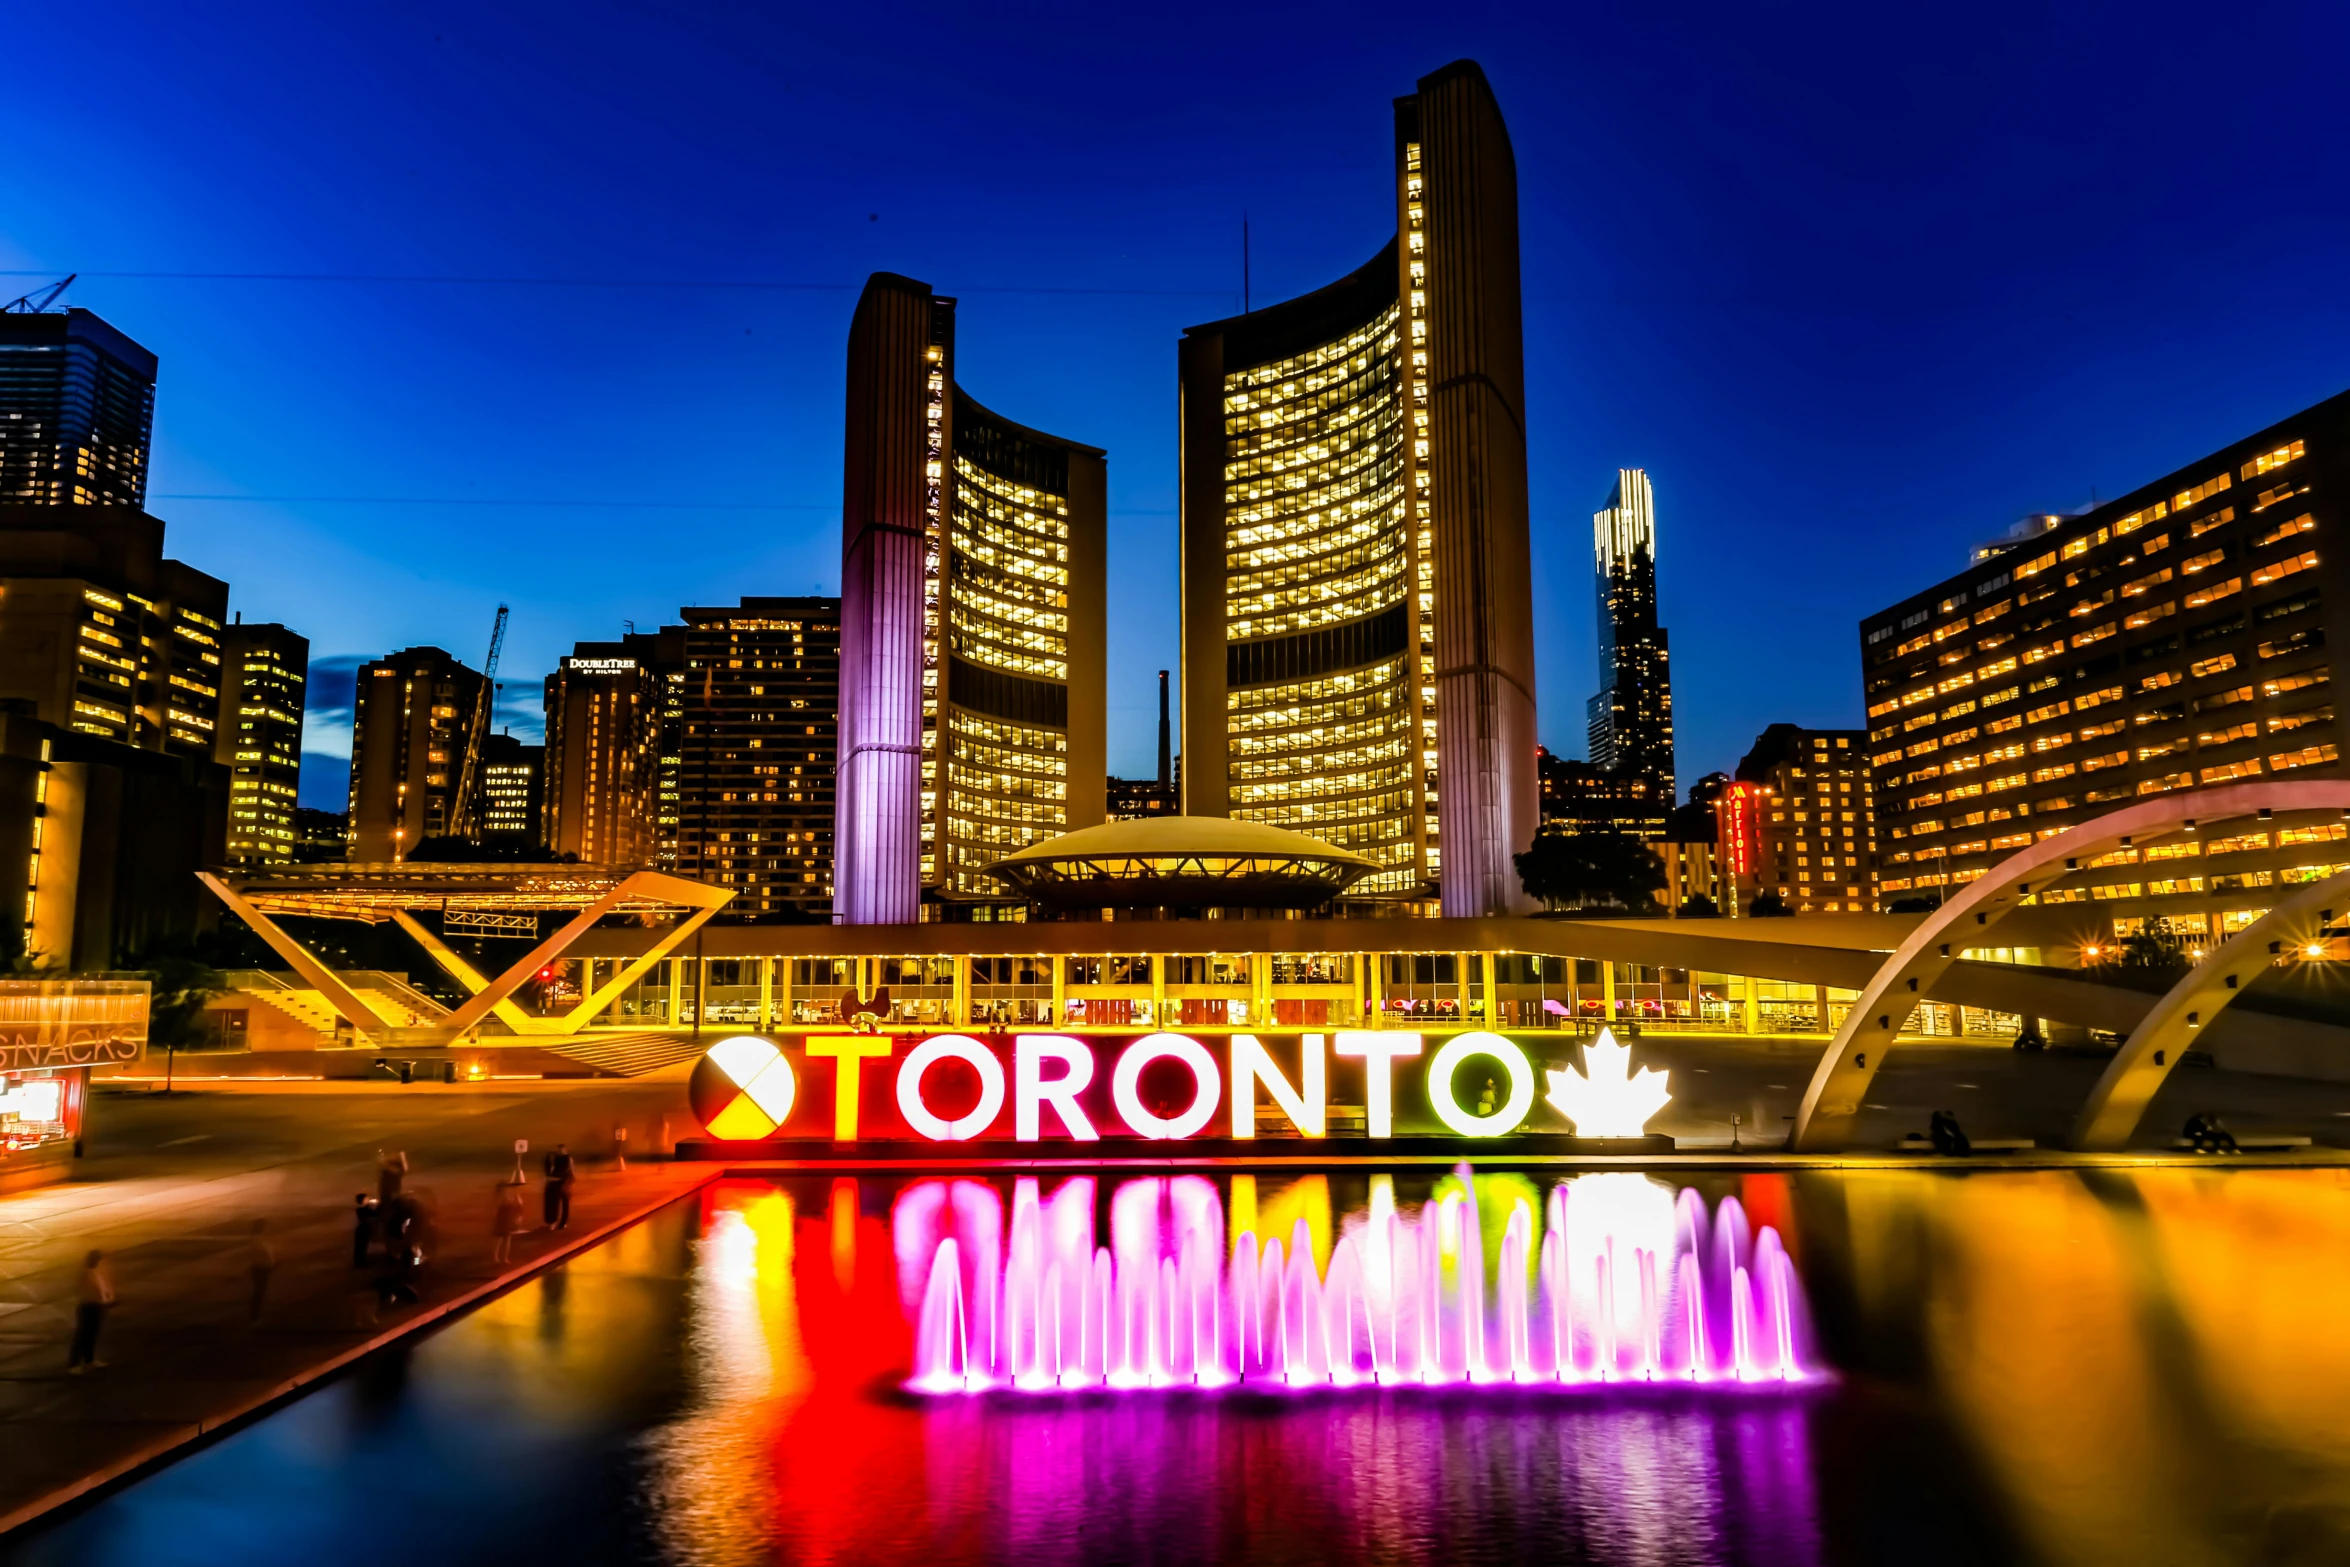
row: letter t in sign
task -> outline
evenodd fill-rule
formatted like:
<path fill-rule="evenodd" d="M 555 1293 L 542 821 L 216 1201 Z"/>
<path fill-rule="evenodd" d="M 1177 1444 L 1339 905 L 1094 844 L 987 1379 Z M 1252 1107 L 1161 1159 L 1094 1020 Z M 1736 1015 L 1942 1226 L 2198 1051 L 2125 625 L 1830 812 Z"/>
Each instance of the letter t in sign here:
<path fill-rule="evenodd" d="M 1365 1057 L 1366 1098 L 1366 1132 L 1369 1137 L 1383 1139 L 1393 1136 L 1393 1104 L 1392 1067 L 1396 1058 L 1420 1056 L 1423 1038 L 1417 1033 L 1341 1030 L 1336 1033 L 1334 1047 L 1337 1055 Z"/>
<path fill-rule="evenodd" d="M 893 1044 L 886 1035 L 817 1035 L 808 1037 L 805 1053 L 810 1057 L 837 1059 L 836 1075 L 834 1141 L 853 1142 L 859 1137 L 861 1070 L 864 1060 L 888 1058 Z"/>

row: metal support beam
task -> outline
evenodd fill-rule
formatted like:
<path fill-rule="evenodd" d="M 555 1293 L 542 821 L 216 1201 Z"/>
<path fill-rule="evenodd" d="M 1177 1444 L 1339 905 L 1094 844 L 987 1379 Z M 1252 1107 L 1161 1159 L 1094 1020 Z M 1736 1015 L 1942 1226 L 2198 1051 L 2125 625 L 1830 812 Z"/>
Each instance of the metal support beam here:
<path fill-rule="evenodd" d="M 2287 944 L 2297 946 L 2325 922 L 2323 914 L 2350 899 L 2350 870 L 2296 889 L 2259 919 L 2219 945 L 2177 982 L 2133 1030 L 2092 1091 L 2073 1127 L 2070 1146 L 2085 1151 L 2118 1151 L 2127 1148 L 2152 1098 L 2185 1053 L 2226 1007 L 2245 993 Z"/>
<path fill-rule="evenodd" d="M 2250 816 L 2263 809 L 2289 811 L 2350 808 L 2350 780 L 2314 779 L 2288 782 L 2264 780 L 2168 795 L 2134 804 L 2018 850 L 1944 902 L 1921 922 L 1867 982 L 1818 1064 L 1799 1111 L 1789 1147 L 1798 1152 L 1834 1152 L 1846 1147 L 1868 1088 L 1911 1013 L 1969 945 L 1983 945 L 1992 924 L 2013 910 L 2034 885 L 2046 886 L 2135 836 L 2160 836 L 2192 820 L 2215 821 Z"/>
<path fill-rule="evenodd" d="M 198 872 L 198 879 L 256 932 L 311 988 L 315 989 L 361 1035 L 389 1044 L 394 1029 L 371 1009 L 325 965 L 265 915 L 209 872 Z"/>
<path fill-rule="evenodd" d="M 393 921 L 413 939 L 471 994 L 478 994 L 488 986 L 488 980 L 405 910 L 393 912 Z M 537 1020 L 508 998 L 497 1003 L 495 1010 L 497 1016 L 518 1034 L 530 1032 Z"/>

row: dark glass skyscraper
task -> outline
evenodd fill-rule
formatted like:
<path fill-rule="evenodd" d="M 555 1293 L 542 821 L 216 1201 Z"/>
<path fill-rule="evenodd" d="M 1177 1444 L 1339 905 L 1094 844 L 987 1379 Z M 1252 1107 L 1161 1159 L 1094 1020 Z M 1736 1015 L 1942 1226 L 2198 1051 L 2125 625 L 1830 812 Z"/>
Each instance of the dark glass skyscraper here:
<path fill-rule="evenodd" d="M 88 310 L 0 313 L 0 501 L 143 507 L 146 495 L 157 364 L 155 356 Z"/>
<path fill-rule="evenodd" d="M 1653 493 L 1644 470 L 1619 470 L 1616 486 L 1594 518 L 1600 687 L 1587 707 L 1590 763 L 1645 792 L 1656 801 L 1659 815 L 1671 806 L 1674 794 L 1674 757 L 1667 632 L 1658 624 Z"/>

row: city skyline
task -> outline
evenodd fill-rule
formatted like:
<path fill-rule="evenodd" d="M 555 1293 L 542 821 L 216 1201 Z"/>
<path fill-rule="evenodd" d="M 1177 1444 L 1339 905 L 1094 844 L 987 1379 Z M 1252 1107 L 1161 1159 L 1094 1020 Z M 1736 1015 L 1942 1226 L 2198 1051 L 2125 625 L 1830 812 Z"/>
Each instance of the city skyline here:
<path fill-rule="evenodd" d="M 1112 453 L 1111 556 L 1139 574 L 1174 561 L 1174 416 L 1166 344 L 1179 325 L 1238 306 L 1240 215 L 1249 213 L 1255 299 L 1279 298 L 1348 268 L 1377 198 L 1346 173 L 1381 148 L 1392 87 L 1461 54 L 1484 59 L 1511 114 L 1527 209 L 1530 452 L 1543 739 L 1574 755 L 1594 671 L 1579 522 L 1610 470 L 1642 465 L 1674 499 L 1661 613 L 1681 630 L 1679 744 L 1687 777 L 1729 766 L 1766 710 L 1812 725 L 1859 721 L 1849 629 L 1877 603 L 1835 566 L 1857 544 L 1880 546 L 1888 585 L 1930 583 L 2016 516 L 2108 495 L 2339 390 L 2349 324 L 2321 286 L 2345 254 L 2342 219 L 2293 195 L 2334 181 L 2342 155 L 2293 83 L 2314 53 L 2258 19 L 2189 39 L 2043 18 L 1981 28 L 1887 72 L 1869 68 L 1901 38 L 1728 19 L 1686 34 L 1623 18 L 1565 25 L 1468 13 L 1337 54 L 1305 23 L 1267 18 L 1237 62 L 1202 33 L 1094 63 L 1079 97 L 1055 106 L 974 96 L 1005 43 L 973 32 L 914 66 L 917 91 L 876 93 L 864 21 L 833 17 L 802 38 L 581 30 L 529 48 L 493 20 L 306 21 L 283 38 L 158 16 L 115 93 L 51 77 L 27 82 L 2 266 L 29 287 L 80 269 L 72 295 L 163 356 L 154 497 L 180 552 L 237 582 L 246 618 L 338 628 L 317 650 L 322 695 L 362 656 L 434 642 L 473 660 L 495 603 L 516 603 L 509 714 L 569 645 L 747 593 L 834 592 L 839 410 L 828 380 L 858 284 L 875 267 L 916 273 L 961 296 L 975 353 L 1033 336 L 1046 345 L 990 396 Z M 540 124 L 575 117 L 618 146 L 638 127 L 698 210 L 616 222 L 607 177 L 524 137 L 478 168 L 466 149 L 505 134 L 479 79 L 518 56 L 541 58 L 511 106 Z M 2192 79 L 2210 62 L 2256 63 L 2279 97 L 2261 116 L 2215 125 L 2106 125 L 2050 108 L 2087 84 Z M 1086 197 L 1068 215 L 1012 219 L 952 170 L 913 183 L 908 149 L 973 124 L 1013 156 L 1053 144 Z M 1111 771 L 1149 772 L 1152 670 L 1173 664 L 1174 612 L 1142 603 L 1110 627 Z M 2259 247 L 2140 245 L 2175 200 L 2178 169 L 2229 170 L 2226 203 L 2271 216 Z M 190 100 L 172 65 L 319 48 L 348 63 L 237 110 Z M 625 62 L 657 86 L 708 69 L 738 86 L 715 129 L 603 91 Z M 629 287 L 131 278 L 167 266 L 204 273 L 608 279 Z M 697 431 L 690 480 L 628 456 L 615 409 L 662 437 Z M 788 180 L 795 195 L 746 213 L 711 190 Z M 431 499 L 421 507 L 187 499 L 229 495 Z M 614 344 L 602 324 L 642 302 L 665 324 Z M 2264 335 L 2276 298 L 2302 299 L 2289 341 Z M 445 501 L 620 500 L 619 508 L 444 505 Z M 1213 47 L 1220 97 L 1179 88 Z M 1184 290 L 1170 295 L 998 293 L 1004 287 Z M 817 282 L 819 290 L 724 290 L 727 280 Z M 668 547 L 630 560 L 625 540 L 652 527 Z M 412 83 L 439 84 L 445 108 L 426 118 Z M 278 117 L 320 128 L 306 156 Z M 491 413 L 512 427 L 483 441 L 469 427 Z M 1770 605 L 1739 603 L 1752 580 L 1772 583 Z M 193 145 L 235 178 L 190 170 Z M 307 743 L 338 743 L 326 708 Z"/>

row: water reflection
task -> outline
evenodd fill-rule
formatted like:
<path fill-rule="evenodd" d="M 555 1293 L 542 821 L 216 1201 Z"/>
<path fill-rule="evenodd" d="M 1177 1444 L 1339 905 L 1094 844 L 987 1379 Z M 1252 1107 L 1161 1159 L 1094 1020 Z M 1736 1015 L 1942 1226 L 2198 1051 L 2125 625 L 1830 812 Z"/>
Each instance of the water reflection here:
<path fill-rule="evenodd" d="M 1812 1296 L 1816 1353 L 1836 1379 L 1789 1391 L 1646 1383 L 1558 1392 L 1504 1385 L 1017 1391 L 940 1398 L 908 1394 L 920 1302 L 936 1262 L 907 1247 L 899 1214 L 924 1213 L 984 1254 L 988 1202 L 875 1179 L 729 1183 L 55 1527 L 7 1541 L 7 1560 L 92 1567 L 194 1563 L 800 1563 L 1420 1562 L 1805 1563 L 1816 1561 L 2335 1562 L 2350 1553 L 2350 1344 L 2337 1325 L 2350 1298 L 2350 1183 L 2338 1172 L 2164 1170 L 2016 1175 L 1835 1174 L 1706 1178 L 1695 1191 L 1718 1235 L 1726 1202 L 1783 1236 Z M 1338 1175 L 1218 1182 L 1184 1215 L 1164 1181 L 1122 1210 L 1114 1180 L 1081 1201 L 1042 1185 L 1032 1208 L 1040 1258 L 1084 1213 L 1115 1264 L 1121 1214 L 1158 1238 L 1130 1254 L 1153 1265 L 1264 1234 L 1325 1281 L 1351 1243 L 1375 1285 L 1379 1239 L 1451 1208 L 1455 1260 L 1479 1255 L 1496 1302 L 1514 1213 L 1548 1214 L 1552 1183 L 1514 1177 L 1457 1184 Z M 1001 1209 L 996 1266 L 1007 1268 L 1031 1212 L 1009 1179 L 984 1185 Z M 1692 1200 L 1674 1191 L 1663 1210 L 1677 1224 Z"/>

